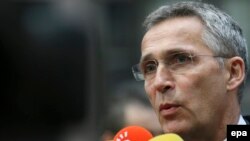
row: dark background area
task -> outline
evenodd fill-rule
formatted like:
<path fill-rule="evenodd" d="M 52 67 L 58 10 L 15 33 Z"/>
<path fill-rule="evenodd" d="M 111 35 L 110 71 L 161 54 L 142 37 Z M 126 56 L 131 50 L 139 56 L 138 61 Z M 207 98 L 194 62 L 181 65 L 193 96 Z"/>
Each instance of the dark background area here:
<path fill-rule="evenodd" d="M 171 0 L 151 0 L 147 1 L 139 0 L 136 1 L 128 0 L 25 0 L 17 0 L 13 1 L 0 1 L 0 46 L 1 70 L 0 79 L 1 83 L 0 96 L 0 140 L 5 141 L 81 141 L 79 140 L 87 141 L 98 140 L 103 128 L 103 117 L 106 111 L 106 107 L 113 90 L 122 83 L 133 79 L 131 71 L 131 66 L 139 61 L 140 53 L 140 43 L 143 33 L 142 22 L 145 16 L 154 9 L 163 3 L 171 3 Z M 247 15 L 249 11 L 250 2 L 246 0 L 240 2 L 236 2 L 232 0 L 212 1 L 207 0 L 206 2 L 212 3 L 223 9 L 234 17 L 242 27 L 249 44 L 250 30 L 248 24 L 250 20 Z M 250 113 L 249 106 L 250 99 L 249 94 L 249 83 L 248 83 L 244 100 L 242 104 L 243 113 Z"/>
<path fill-rule="evenodd" d="M 89 52 L 90 45 L 88 37 L 85 32 L 69 24 L 62 22 L 51 12 L 49 2 L 23 2 L 1 3 L 1 43 L 1 103 L 1 114 L 0 118 L 1 124 L 1 140 L 55 140 L 57 136 L 67 125 L 77 123 L 85 119 L 88 112 L 87 108 L 89 104 L 89 72 L 86 66 L 89 66 Z"/>

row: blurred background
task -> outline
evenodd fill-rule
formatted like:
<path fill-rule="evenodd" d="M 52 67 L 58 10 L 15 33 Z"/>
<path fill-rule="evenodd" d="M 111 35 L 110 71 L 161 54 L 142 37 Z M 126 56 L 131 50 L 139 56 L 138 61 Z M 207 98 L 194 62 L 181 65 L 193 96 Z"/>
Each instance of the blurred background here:
<path fill-rule="evenodd" d="M 114 91 L 122 84 L 127 82 L 134 81 L 131 71 L 131 66 L 138 62 L 140 55 L 140 44 L 144 30 L 141 25 L 144 19 L 148 14 L 159 6 L 165 3 L 170 4 L 178 0 L 66 0 L 4 0 L 0 2 L 0 46 L 1 68 L 0 109 L 1 113 L 0 118 L 0 141 L 99 141 L 102 134 L 105 129 L 105 117 L 113 95 L 118 95 Z M 237 1 L 233 0 L 203 0 L 206 2 L 213 4 L 222 9 L 231 15 L 237 20 L 242 27 L 249 46 L 250 46 L 250 29 L 249 25 L 250 21 L 249 15 L 250 1 L 246 0 Z M 242 112 L 245 114 L 250 114 L 250 83 L 249 79 L 242 104 Z"/>

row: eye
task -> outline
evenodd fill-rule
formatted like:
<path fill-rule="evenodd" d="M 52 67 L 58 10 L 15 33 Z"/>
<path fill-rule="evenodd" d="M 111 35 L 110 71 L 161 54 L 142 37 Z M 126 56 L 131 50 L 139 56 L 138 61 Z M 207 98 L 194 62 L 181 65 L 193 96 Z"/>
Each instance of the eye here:
<path fill-rule="evenodd" d="M 192 62 L 192 56 L 191 58 L 190 54 L 182 53 L 178 54 L 175 54 L 171 57 L 170 58 L 169 63 L 172 64 L 186 64 Z"/>
<path fill-rule="evenodd" d="M 144 74 L 148 74 L 153 72 L 156 71 L 157 67 L 157 63 L 156 62 L 152 60 L 153 61 L 148 61 L 144 63 L 143 68 L 143 72 Z"/>
<path fill-rule="evenodd" d="M 176 62 L 182 64 L 183 63 L 190 62 L 191 61 L 191 57 L 185 54 L 179 54 L 181 55 L 177 55 L 176 58 Z"/>

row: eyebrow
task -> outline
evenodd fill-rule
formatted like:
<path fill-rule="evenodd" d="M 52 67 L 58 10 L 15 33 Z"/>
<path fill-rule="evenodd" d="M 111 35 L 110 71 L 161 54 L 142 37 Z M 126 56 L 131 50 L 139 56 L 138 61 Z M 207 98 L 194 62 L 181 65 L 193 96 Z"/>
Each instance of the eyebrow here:
<path fill-rule="evenodd" d="M 161 55 L 166 56 L 170 54 L 181 53 L 181 52 L 186 53 L 184 52 L 193 53 L 195 52 L 193 50 L 189 50 L 180 48 L 177 48 L 175 49 L 165 51 L 164 50 L 162 54 L 161 52 Z M 145 61 L 154 59 L 154 55 L 151 53 L 149 53 L 141 57 L 140 62 L 145 62 Z"/>
<path fill-rule="evenodd" d="M 143 56 L 140 58 L 140 62 L 144 62 L 148 60 L 152 60 L 153 58 L 153 54 L 149 53 L 151 54 L 147 54 Z"/>

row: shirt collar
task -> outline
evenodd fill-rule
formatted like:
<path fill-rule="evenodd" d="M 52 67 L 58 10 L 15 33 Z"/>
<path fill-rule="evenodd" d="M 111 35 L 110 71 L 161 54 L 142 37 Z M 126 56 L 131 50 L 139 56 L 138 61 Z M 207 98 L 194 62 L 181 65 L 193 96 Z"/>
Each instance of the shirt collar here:
<path fill-rule="evenodd" d="M 246 125 L 246 122 L 243 118 L 241 114 L 238 122 L 238 125 Z"/>

